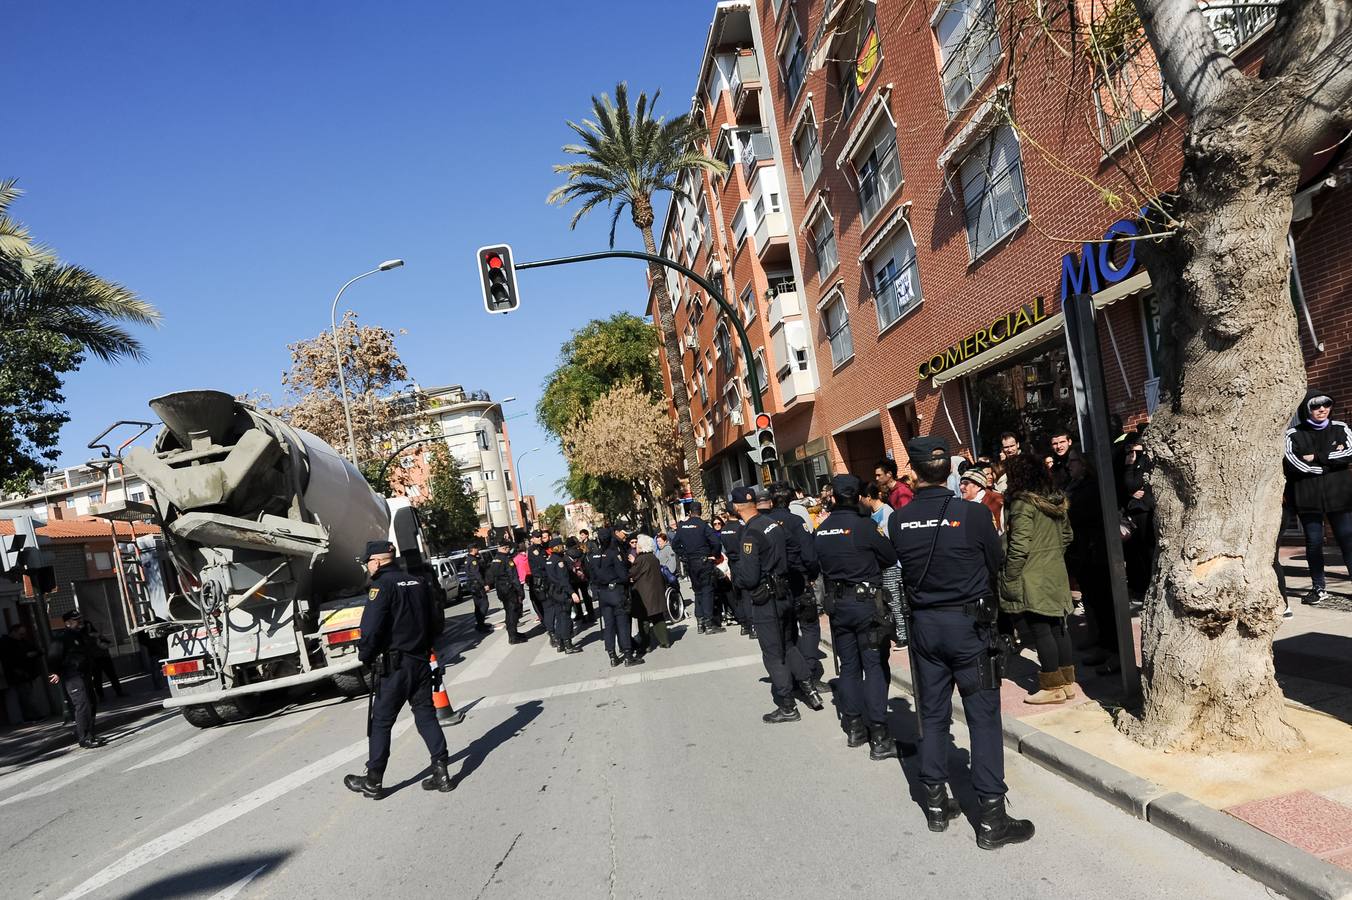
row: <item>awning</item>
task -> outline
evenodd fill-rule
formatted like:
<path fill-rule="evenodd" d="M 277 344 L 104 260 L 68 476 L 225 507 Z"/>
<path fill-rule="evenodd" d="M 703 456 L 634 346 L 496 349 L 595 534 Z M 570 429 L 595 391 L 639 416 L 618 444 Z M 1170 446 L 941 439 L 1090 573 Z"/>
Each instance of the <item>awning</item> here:
<path fill-rule="evenodd" d="M 988 368 L 1062 332 L 1064 315 L 1058 312 L 1034 326 L 997 346 L 974 356 L 933 376 L 932 385 L 937 388 L 954 379 Z M 1148 272 L 1142 271 L 1117 284 L 1103 290 L 1092 296 L 1095 309 L 1101 309 L 1123 298 L 1138 294 L 1151 287 Z"/>

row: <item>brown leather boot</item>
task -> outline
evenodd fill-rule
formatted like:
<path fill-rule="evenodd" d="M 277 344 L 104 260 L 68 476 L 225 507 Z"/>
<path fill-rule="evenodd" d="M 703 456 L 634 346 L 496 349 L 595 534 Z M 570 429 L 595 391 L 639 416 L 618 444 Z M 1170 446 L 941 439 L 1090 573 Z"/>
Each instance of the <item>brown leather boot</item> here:
<path fill-rule="evenodd" d="M 1043 672 L 1038 673 L 1040 690 L 1024 698 L 1026 704 L 1038 705 L 1063 704 L 1067 698 L 1062 687 L 1063 681 L 1060 671 L 1047 673 Z"/>
<path fill-rule="evenodd" d="M 1067 700 L 1073 699 L 1077 696 L 1076 687 L 1076 675 L 1074 665 L 1060 667 L 1059 672 L 1063 681 L 1062 688 Z"/>

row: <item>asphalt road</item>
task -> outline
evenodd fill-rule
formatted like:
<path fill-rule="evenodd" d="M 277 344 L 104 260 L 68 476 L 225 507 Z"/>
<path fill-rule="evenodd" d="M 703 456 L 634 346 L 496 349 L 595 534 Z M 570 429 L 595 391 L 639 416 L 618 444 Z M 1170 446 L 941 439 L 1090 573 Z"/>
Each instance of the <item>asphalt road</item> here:
<path fill-rule="evenodd" d="M 1012 811 L 1037 823 L 1033 842 L 988 853 L 975 847 L 972 824 L 961 819 L 944 835 L 932 835 L 908 793 L 914 763 L 871 762 L 865 748 L 848 750 L 830 707 L 791 725 L 765 726 L 759 716 L 772 708 L 755 644 L 731 631 L 714 637 L 683 633 L 673 650 L 655 652 L 643 667 L 610 669 L 596 628 L 579 636 L 583 654 L 561 658 L 541 637 L 510 647 L 502 630 L 476 642 L 460 604 L 447 679 L 453 704 L 470 709 L 464 723 L 446 729 L 456 790 L 448 795 L 421 791 L 428 756 L 406 712 L 398 722 L 384 801 L 372 801 L 344 790 L 341 776 L 363 769 L 366 703 L 314 693 L 248 722 L 200 732 L 168 712 L 112 733 L 103 750 L 68 750 L 0 773 L 0 897 L 307 898 L 326 896 L 673 898 L 873 896 L 976 897 L 1246 898 L 1271 896 L 1260 885 L 1014 755 L 1007 759 Z M 906 699 L 893 698 L 893 730 L 909 734 Z M 957 793 L 970 813 L 975 800 L 962 777 Z M 965 760 L 965 732 L 956 728 L 955 760 Z"/>

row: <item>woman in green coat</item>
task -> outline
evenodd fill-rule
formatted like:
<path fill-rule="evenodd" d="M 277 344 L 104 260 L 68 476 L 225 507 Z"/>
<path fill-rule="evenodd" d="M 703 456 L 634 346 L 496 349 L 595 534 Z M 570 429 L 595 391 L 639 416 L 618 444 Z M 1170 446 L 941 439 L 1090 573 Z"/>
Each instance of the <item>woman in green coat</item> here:
<path fill-rule="evenodd" d="M 1012 616 L 1016 625 L 1036 648 L 1040 666 L 1038 691 L 1025 698 L 1026 704 L 1059 704 L 1075 696 L 1075 670 L 1066 618 L 1073 608 L 1064 553 L 1072 538 L 1067 499 L 1054 488 L 1045 466 L 1031 456 L 1021 455 L 1005 460 L 1008 485 L 1006 508 L 1006 558 L 1000 578 L 1001 609 Z"/>

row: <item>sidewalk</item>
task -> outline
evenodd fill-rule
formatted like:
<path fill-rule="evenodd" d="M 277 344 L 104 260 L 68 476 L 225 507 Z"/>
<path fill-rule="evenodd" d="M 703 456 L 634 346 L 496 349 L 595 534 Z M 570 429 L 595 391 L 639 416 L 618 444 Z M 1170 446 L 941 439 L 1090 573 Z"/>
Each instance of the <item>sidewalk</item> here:
<path fill-rule="evenodd" d="M 1352 898 L 1352 601 L 1343 601 L 1352 591 L 1340 562 L 1327 580 L 1336 600 L 1323 607 L 1302 606 L 1300 600 L 1310 585 L 1303 549 L 1283 548 L 1282 555 L 1294 617 L 1281 623 L 1273 648 L 1278 680 L 1288 699 L 1288 721 L 1302 732 L 1307 746 L 1297 753 L 1183 754 L 1148 751 L 1119 733 L 1111 716 L 1121 689 L 1118 676 L 1102 677 L 1080 665 L 1080 695 L 1072 702 L 1048 708 L 1026 705 L 1022 699 L 1036 688 L 1036 658 L 1030 649 L 1013 664 L 1001 691 L 1006 746 L 1259 880 L 1287 896 L 1303 898 Z M 905 650 L 891 654 L 892 682 L 911 694 L 909 662 Z M 1071 624 L 1080 645 L 1087 625 L 1077 615 Z M 1140 625 L 1133 622 L 1139 659 Z M 962 716 L 960 700 L 955 697 L 955 717 Z"/>

